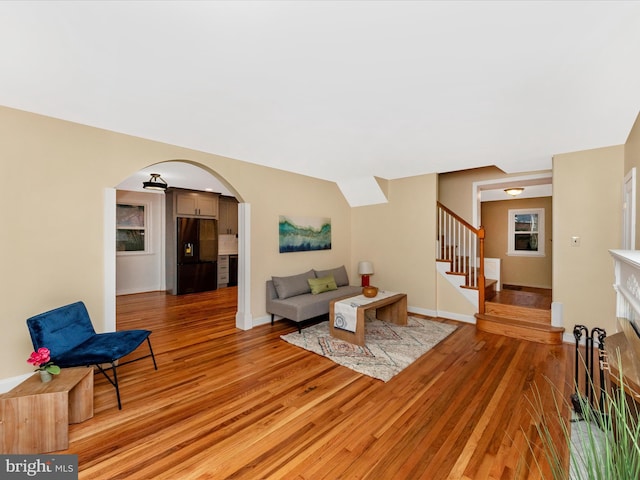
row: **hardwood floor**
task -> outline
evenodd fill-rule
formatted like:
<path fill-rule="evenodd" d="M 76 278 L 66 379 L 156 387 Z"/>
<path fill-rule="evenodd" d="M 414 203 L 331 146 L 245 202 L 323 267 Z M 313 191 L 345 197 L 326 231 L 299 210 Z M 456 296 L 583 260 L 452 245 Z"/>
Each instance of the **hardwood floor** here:
<path fill-rule="evenodd" d="M 552 290 L 532 287 L 519 287 L 504 285 L 501 291 L 497 292 L 490 302 L 531 308 L 550 310 L 552 301 Z"/>
<path fill-rule="evenodd" d="M 78 453 L 81 479 L 425 479 L 540 479 L 534 461 L 543 461 L 540 449 L 531 454 L 525 438 L 536 442 L 535 423 L 531 416 L 532 387 L 539 389 L 546 413 L 554 412 L 552 389 L 545 377 L 559 388 L 559 395 L 566 400 L 572 392 L 572 358 L 569 345 L 549 346 L 476 331 L 473 325 L 444 320 L 459 327 L 450 336 L 387 383 L 364 376 L 281 340 L 278 336 L 297 330 L 292 323 L 282 321 L 245 331 L 235 329 L 235 288 L 177 297 L 155 292 L 117 298 L 118 329 L 145 328 L 153 331 L 151 338 L 160 370 L 154 371 L 149 359 L 121 367 L 120 374 L 123 409 L 118 411 L 113 388 L 99 375 L 95 376 L 95 418 L 70 427 L 70 448 L 63 453 Z"/>

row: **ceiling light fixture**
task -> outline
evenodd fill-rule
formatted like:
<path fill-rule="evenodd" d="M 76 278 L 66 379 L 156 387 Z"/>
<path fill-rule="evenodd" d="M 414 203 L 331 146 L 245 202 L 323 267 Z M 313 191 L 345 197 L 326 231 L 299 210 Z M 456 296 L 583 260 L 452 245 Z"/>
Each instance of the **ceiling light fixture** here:
<path fill-rule="evenodd" d="M 516 196 L 521 194 L 524 190 L 524 188 L 520 187 L 516 187 L 512 188 L 508 188 L 504 190 L 507 194 L 515 197 Z"/>
<path fill-rule="evenodd" d="M 165 180 L 161 178 L 160 174 L 150 173 L 151 177 L 149 181 L 143 182 L 143 188 L 149 190 L 153 190 L 164 191 L 168 188 L 168 184 Z"/>

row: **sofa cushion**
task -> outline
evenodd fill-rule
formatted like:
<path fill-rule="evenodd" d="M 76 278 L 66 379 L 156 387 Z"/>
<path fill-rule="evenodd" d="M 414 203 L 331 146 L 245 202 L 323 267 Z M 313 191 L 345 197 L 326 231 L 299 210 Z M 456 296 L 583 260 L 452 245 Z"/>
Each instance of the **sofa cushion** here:
<path fill-rule="evenodd" d="M 321 278 L 332 274 L 334 278 L 338 287 L 345 286 L 349 286 L 349 279 L 346 270 L 345 265 L 332 269 L 321 271 L 315 271 L 316 277 Z"/>
<path fill-rule="evenodd" d="M 311 271 L 296 275 L 284 277 L 272 277 L 273 283 L 279 298 L 283 299 L 311 292 L 311 288 L 306 280 L 316 278 L 314 270 L 309 270 Z"/>
<path fill-rule="evenodd" d="M 312 294 L 316 295 L 328 291 L 337 290 L 338 287 L 334 278 L 332 274 L 321 278 L 309 279 L 307 281 L 310 287 Z"/>

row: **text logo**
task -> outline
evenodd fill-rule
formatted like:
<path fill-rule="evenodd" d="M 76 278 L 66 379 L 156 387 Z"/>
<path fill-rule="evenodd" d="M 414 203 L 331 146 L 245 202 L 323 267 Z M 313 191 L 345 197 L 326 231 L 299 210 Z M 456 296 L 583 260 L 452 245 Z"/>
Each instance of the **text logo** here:
<path fill-rule="evenodd" d="M 0 478 L 9 480 L 30 479 L 67 480 L 78 480 L 78 459 L 77 455 L 0 455 Z"/>

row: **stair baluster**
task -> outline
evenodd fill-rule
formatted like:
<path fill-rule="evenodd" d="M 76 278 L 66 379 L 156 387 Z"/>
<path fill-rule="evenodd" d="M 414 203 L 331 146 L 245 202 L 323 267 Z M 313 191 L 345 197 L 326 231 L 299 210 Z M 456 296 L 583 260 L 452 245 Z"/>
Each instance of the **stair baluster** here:
<path fill-rule="evenodd" d="M 478 290 L 478 313 L 484 313 L 485 307 L 484 246 L 484 227 L 475 228 L 470 224 L 439 202 L 437 202 L 437 238 L 438 250 L 435 256 L 441 260 L 445 260 L 451 263 L 452 273 L 465 275 L 465 286 Z"/>

